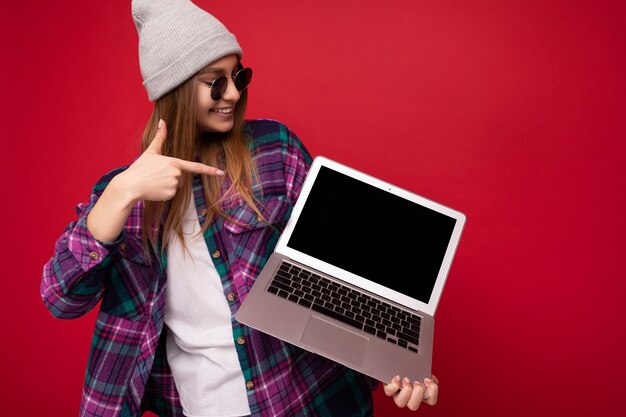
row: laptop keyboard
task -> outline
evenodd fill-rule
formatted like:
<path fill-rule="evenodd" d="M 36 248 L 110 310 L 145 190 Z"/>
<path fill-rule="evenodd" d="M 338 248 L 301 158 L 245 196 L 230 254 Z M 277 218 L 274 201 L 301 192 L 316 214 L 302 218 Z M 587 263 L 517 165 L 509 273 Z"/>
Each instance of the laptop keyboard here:
<path fill-rule="evenodd" d="M 421 320 L 418 315 L 412 314 L 397 307 L 325 278 L 288 262 L 284 260 L 267 290 L 268 291 L 303 306 L 319 312 L 382 339 L 416 353 L 418 352 L 419 333 Z"/>

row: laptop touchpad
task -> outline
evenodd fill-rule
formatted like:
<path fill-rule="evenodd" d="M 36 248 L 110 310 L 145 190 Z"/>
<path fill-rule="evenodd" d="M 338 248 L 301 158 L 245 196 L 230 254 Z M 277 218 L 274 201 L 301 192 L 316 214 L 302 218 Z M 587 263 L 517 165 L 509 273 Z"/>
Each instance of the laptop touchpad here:
<path fill-rule="evenodd" d="M 324 353 L 336 357 L 341 360 L 347 362 L 357 365 L 362 365 L 364 361 L 368 338 L 315 316 L 311 316 L 309 320 L 301 340 L 305 344 L 314 348 L 317 353 L 324 355 Z"/>

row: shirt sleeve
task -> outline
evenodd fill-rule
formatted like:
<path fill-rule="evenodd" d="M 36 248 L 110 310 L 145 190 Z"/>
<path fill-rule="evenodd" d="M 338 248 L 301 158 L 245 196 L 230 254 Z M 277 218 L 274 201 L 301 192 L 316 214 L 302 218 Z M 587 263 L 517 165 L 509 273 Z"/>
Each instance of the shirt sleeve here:
<path fill-rule="evenodd" d="M 91 310 L 100 300 L 104 291 L 104 279 L 111 262 L 111 254 L 117 250 L 124 237 L 125 231 L 113 242 L 104 242 L 97 239 L 91 234 L 87 227 L 87 217 L 111 179 L 120 172 L 111 171 L 100 180 L 92 190 L 89 202 L 78 204 L 76 208 L 77 219 L 69 223 L 65 229 L 55 242 L 53 256 L 44 264 L 40 289 L 42 300 L 53 316 L 64 319 L 69 319 L 81 316 Z"/>

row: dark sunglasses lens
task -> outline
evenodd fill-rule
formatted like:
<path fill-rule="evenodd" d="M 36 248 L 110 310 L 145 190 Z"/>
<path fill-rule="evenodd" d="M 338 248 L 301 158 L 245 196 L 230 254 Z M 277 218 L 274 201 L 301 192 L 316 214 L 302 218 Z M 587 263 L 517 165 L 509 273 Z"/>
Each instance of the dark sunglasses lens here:
<path fill-rule="evenodd" d="M 246 88 L 247 88 L 251 81 L 252 75 L 252 69 L 250 68 L 245 68 L 241 70 L 236 74 L 235 83 L 235 85 L 238 91 L 242 91 Z"/>
<path fill-rule="evenodd" d="M 211 97 L 213 101 L 218 101 L 226 91 L 228 80 L 225 76 L 220 76 L 213 81 L 211 91 Z"/>

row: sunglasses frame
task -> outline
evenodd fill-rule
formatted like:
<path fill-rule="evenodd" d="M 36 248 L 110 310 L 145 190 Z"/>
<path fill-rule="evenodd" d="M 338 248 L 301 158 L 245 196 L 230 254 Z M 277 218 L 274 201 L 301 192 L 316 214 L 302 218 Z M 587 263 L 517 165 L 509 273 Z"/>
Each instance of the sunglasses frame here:
<path fill-rule="evenodd" d="M 226 91 L 228 84 L 228 80 L 232 79 L 235 86 L 239 92 L 245 90 L 249 85 L 251 81 L 253 73 L 251 67 L 241 67 L 232 77 L 228 77 L 224 75 L 219 76 L 210 82 L 203 82 L 211 88 L 211 99 L 218 102 Z M 237 85 L 237 80 L 239 76 L 244 74 L 244 72 L 249 72 L 249 74 L 246 78 L 248 81 L 246 85 L 241 88 Z"/>

